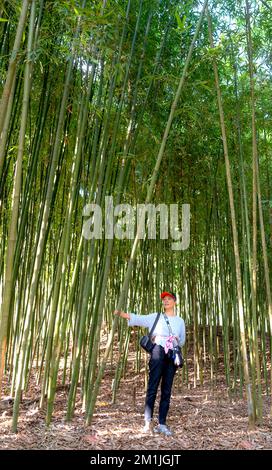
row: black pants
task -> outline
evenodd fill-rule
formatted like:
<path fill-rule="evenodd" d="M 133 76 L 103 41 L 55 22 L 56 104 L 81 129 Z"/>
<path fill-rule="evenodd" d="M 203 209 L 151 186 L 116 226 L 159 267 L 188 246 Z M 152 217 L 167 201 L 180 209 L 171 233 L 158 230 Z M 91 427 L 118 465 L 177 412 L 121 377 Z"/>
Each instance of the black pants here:
<path fill-rule="evenodd" d="M 149 378 L 145 406 L 145 421 L 151 421 L 158 388 L 160 382 L 161 380 L 161 396 L 159 408 L 159 424 L 166 424 L 166 419 L 170 404 L 171 392 L 174 376 L 177 368 L 174 364 L 173 360 L 166 355 L 163 347 L 156 344 L 152 351 L 149 363 Z"/>

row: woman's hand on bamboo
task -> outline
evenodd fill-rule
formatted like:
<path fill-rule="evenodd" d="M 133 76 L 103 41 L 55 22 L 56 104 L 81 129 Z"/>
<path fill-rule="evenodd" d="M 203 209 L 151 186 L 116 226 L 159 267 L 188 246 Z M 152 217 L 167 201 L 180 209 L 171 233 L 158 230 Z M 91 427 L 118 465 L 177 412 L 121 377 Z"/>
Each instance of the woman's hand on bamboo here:
<path fill-rule="evenodd" d="M 126 319 L 130 319 L 130 315 L 127 313 L 121 310 L 114 310 L 114 315 L 116 315 Z"/>

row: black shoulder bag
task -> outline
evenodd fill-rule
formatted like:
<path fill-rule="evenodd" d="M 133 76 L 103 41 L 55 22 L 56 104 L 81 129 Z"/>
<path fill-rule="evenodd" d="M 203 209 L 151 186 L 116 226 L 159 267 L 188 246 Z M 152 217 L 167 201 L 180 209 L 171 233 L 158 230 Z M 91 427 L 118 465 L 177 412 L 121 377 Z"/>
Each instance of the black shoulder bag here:
<path fill-rule="evenodd" d="M 175 365 L 180 368 L 182 368 L 184 364 L 184 360 L 183 358 L 181 349 L 179 345 L 177 344 L 175 345 L 173 345 L 173 350 L 169 349 L 168 354 L 169 354 L 170 352 L 171 356 L 169 355 L 173 360 Z M 174 336 L 171 326 L 167 317 L 165 313 L 163 314 L 169 330 L 170 335 L 173 336 Z"/>
<path fill-rule="evenodd" d="M 159 319 L 160 315 L 160 313 L 158 313 L 153 325 L 151 329 L 149 334 L 142 337 L 140 341 L 140 344 L 141 346 L 146 352 L 151 353 L 155 345 L 152 341 L 151 338 L 153 332 Z"/>

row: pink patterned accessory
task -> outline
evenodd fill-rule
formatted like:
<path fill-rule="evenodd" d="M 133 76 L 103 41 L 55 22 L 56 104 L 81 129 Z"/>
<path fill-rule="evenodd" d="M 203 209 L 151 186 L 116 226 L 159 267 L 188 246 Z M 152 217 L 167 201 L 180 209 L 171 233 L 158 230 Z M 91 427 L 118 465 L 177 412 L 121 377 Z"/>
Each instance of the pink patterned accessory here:
<path fill-rule="evenodd" d="M 164 349 L 166 354 L 168 353 L 169 349 L 173 350 L 173 342 L 175 338 L 175 336 L 171 335 L 172 336 L 168 336 L 166 342 L 165 347 Z"/>

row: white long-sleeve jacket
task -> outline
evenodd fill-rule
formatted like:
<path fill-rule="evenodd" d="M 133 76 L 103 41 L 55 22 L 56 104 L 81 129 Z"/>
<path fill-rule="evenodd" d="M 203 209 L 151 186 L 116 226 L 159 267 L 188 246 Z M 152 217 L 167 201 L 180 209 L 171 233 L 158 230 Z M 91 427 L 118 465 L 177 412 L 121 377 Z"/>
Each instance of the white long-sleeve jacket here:
<path fill-rule="evenodd" d="M 155 343 L 165 348 L 166 341 L 170 334 L 169 329 L 163 314 L 161 313 L 160 317 L 154 330 L 151 336 L 155 336 Z M 157 315 L 157 313 L 153 313 L 146 315 L 138 315 L 130 312 L 130 320 L 128 320 L 128 326 L 139 326 L 148 328 L 149 333 L 153 325 Z M 167 316 L 174 336 L 177 336 L 179 339 L 179 346 L 183 346 L 185 343 L 185 325 L 184 321 L 181 317 L 175 316 Z"/>

